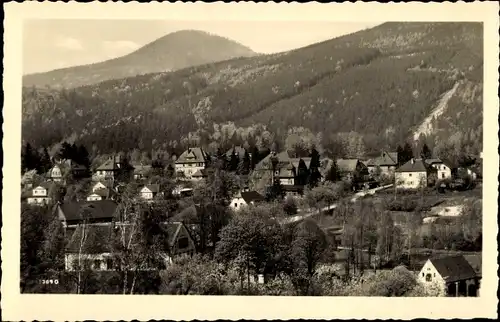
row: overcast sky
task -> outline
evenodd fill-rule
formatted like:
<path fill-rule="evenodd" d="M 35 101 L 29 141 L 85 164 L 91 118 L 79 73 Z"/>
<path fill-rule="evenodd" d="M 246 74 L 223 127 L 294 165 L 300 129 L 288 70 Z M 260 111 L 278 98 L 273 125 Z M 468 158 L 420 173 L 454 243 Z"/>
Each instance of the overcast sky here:
<path fill-rule="evenodd" d="M 174 31 L 189 29 L 202 30 L 232 39 L 260 53 L 273 53 L 297 48 L 374 26 L 381 22 L 352 22 L 282 21 L 271 22 L 253 21 L 173 21 L 151 20 L 79 20 L 71 19 L 64 20 L 47 19 L 43 20 L 26 20 L 23 32 L 23 74 L 47 71 L 60 68 L 97 62 L 127 54 L 154 40 Z"/>

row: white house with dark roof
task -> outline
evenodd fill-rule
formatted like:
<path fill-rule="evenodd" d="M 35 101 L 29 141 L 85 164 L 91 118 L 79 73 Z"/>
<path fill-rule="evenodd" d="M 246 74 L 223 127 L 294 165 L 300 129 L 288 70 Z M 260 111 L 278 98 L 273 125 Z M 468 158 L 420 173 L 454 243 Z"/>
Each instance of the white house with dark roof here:
<path fill-rule="evenodd" d="M 191 179 L 193 175 L 198 171 L 206 168 L 208 159 L 208 155 L 204 152 L 202 148 L 198 147 L 189 148 L 181 154 L 175 162 L 175 170 L 177 174 L 182 173 L 187 179 Z"/>
<path fill-rule="evenodd" d="M 400 167 L 395 171 L 395 183 L 397 188 L 408 189 L 415 189 L 423 187 L 427 187 L 432 174 L 435 174 L 436 170 L 421 159 L 416 159 L 412 158 L 412 159 Z"/>
<path fill-rule="evenodd" d="M 425 159 L 425 163 L 436 169 L 437 173 L 437 178 L 440 180 L 447 179 L 451 179 L 454 171 L 455 167 L 451 165 L 451 163 L 442 160 L 438 158 L 432 158 L 430 159 Z"/>
<path fill-rule="evenodd" d="M 241 191 L 241 192 L 234 196 L 230 204 L 230 208 L 236 211 L 241 209 L 243 207 L 260 202 L 264 201 L 266 199 L 262 195 L 255 191 Z"/>
<path fill-rule="evenodd" d="M 139 193 L 141 198 L 145 200 L 153 200 L 160 192 L 160 185 L 158 184 L 149 184 L 147 185 L 146 185 L 142 188 L 141 189 Z"/>
<path fill-rule="evenodd" d="M 118 174 L 128 171 L 131 167 L 130 165 L 125 163 L 123 159 L 118 155 L 117 156 L 111 157 L 95 169 L 92 178 L 97 181 L 108 180 L 112 181 L 115 180 Z"/>
<path fill-rule="evenodd" d="M 50 203 L 51 199 L 48 194 L 49 193 L 50 185 L 49 183 L 42 183 L 31 190 L 26 196 L 26 200 L 28 204 L 37 205 L 45 205 Z"/>
<path fill-rule="evenodd" d="M 479 287 L 479 277 L 476 271 L 471 265 L 469 261 L 462 255 L 457 255 L 455 256 L 450 256 L 428 259 L 420 271 L 418 277 L 418 281 L 426 288 L 437 287 L 440 293 L 443 295 L 455 297 L 464 296 L 477 296 Z"/>

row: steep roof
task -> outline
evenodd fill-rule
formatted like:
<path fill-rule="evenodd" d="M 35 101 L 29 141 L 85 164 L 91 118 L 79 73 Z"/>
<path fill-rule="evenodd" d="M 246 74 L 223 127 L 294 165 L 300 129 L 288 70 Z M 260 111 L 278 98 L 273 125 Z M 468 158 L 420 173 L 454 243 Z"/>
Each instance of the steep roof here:
<path fill-rule="evenodd" d="M 116 164 L 114 159 L 109 159 L 106 161 L 98 167 L 97 166 L 96 170 L 101 171 L 110 171 L 119 169 Z"/>
<path fill-rule="evenodd" d="M 476 277 L 476 273 L 474 269 L 464 257 L 463 255 L 457 255 L 455 256 L 449 256 L 431 259 L 430 260 L 433 265 L 442 277 L 446 282 L 451 282 L 463 280 L 472 278 Z"/>
<path fill-rule="evenodd" d="M 206 161 L 207 157 L 206 153 L 204 152 L 202 148 L 198 147 L 191 147 L 193 148 L 189 148 L 180 155 L 176 161 L 176 163 L 202 163 Z"/>
<path fill-rule="evenodd" d="M 359 161 L 359 159 L 337 159 L 337 166 L 339 171 L 344 172 L 353 172 L 355 171 Z"/>
<path fill-rule="evenodd" d="M 160 188 L 159 184 L 148 184 L 143 187 L 144 189 L 144 187 L 148 189 L 152 192 L 154 193 L 158 193 L 160 189 Z"/>
<path fill-rule="evenodd" d="M 111 220 L 114 216 L 115 211 L 118 205 L 116 202 L 109 200 L 101 200 L 99 201 L 93 201 L 71 202 L 65 202 L 59 205 L 60 209 L 63 213 L 67 221 L 68 220 L 81 220 L 80 212 L 85 208 L 89 210 L 88 215 L 91 219 L 109 219 Z"/>
<path fill-rule="evenodd" d="M 207 175 L 207 171 L 206 173 L 205 169 L 199 169 L 201 170 L 197 170 L 192 176 L 193 177 L 206 177 Z"/>
<path fill-rule="evenodd" d="M 305 157 L 301 158 L 291 158 L 290 161 L 293 165 L 294 167 L 298 169 L 300 161 L 301 160 L 303 160 L 307 168 L 309 169 L 311 161 L 311 158 L 309 157 Z"/>
<path fill-rule="evenodd" d="M 430 170 L 428 165 L 421 159 L 415 159 L 409 161 L 397 169 L 396 168 L 396 172 L 427 172 Z"/>
<path fill-rule="evenodd" d="M 384 151 L 380 156 L 370 160 L 367 162 L 367 166 L 396 166 L 398 163 L 398 153 L 396 152 L 386 152 Z"/>
<path fill-rule="evenodd" d="M 245 191 L 241 192 L 241 198 L 248 204 L 252 202 L 256 202 L 263 201 L 265 200 L 264 196 L 255 191 Z"/>

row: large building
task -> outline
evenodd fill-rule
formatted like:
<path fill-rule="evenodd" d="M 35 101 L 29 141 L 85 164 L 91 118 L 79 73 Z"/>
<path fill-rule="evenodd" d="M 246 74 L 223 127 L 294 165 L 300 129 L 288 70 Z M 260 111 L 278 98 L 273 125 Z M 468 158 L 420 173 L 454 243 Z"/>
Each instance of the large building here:
<path fill-rule="evenodd" d="M 436 169 L 430 166 L 424 161 L 421 159 L 416 159 L 412 158 L 412 159 L 403 165 L 395 171 L 395 184 L 397 188 L 408 189 L 415 189 L 424 187 L 428 186 L 432 178 L 432 175 L 436 173 Z"/>
<path fill-rule="evenodd" d="M 194 148 L 189 148 L 181 154 L 175 162 L 175 168 L 176 174 L 182 174 L 186 179 L 192 179 L 193 174 L 206 168 L 208 159 L 208 155 L 204 152 L 202 148 L 196 147 L 192 147 Z"/>

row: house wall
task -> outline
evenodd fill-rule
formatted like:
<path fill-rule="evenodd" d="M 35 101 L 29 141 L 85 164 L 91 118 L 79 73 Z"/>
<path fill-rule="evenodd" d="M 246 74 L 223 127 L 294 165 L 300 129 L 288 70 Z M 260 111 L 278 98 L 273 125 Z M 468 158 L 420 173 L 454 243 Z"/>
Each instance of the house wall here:
<path fill-rule="evenodd" d="M 418 282 L 422 285 L 428 290 L 437 289 L 438 294 L 442 295 L 446 294 L 446 283 L 442 277 L 435 268 L 429 260 L 424 264 L 418 275 Z"/>
<path fill-rule="evenodd" d="M 114 171 L 109 170 L 97 170 L 93 175 L 93 179 L 96 180 L 114 179 Z"/>
<path fill-rule="evenodd" d="M 91 194 L 93 195 L 89 195 L 87 198 L 87 201 L 98 201 L 102 200 L 102 196 L 95 194 Z"/>
<path fill-rule="evenodd" d="M 92 270 L 97 271 L 111 271 L 116 270 L 116 266 L 114 262 L 110 253 L 103 253 L 99 254 L 81 254 L 81 260 L 80 258 L 81 268 L 85 267 L 85 265 Z M 78 262 L 79 254 L 75 253 L 65 253 L 65 271 L 73 271 L 78 270 Z M 171 258 L 166 253 L 163 257 L 166 264 L 171 262 Z M 145 266 L 144 270 L 148 270 Z"/>
<path fill-rule="evenodd" d="M 395 179 L 396 185 L 398 188 L 409 189 L 415 189 L 420 188 L 420 186 L 421 182 L 426 185 L 427 185 L 427 173 L 425 172 L 399 172 L 395 173 Z"/>
<path fill-rule="evenodd" d="M 234 210 L 238 210 L 247 205 L 243 198 L 239 197 L 236 197 L 231 200 L 230 208 Z"/>
<path fill-rule="evenodd" d="M 28 197 L 27 199 L 27 203 L 30 204 L 38 205 L 42 205 L 50 203 L 51 198 L 42 196 L 43 197 Z"/>
<path fill-rule="evenodd" d="M 176 163 L 175 165 L 175 169 L 176 173 L 184 173 L 184 174 L 186 178 L 191 179 L 193 174 L 197 172 L 198 170 L 202 170 L 205 169 L 205 163 Z"/>
<path fill-rule="evenodd" d="M 33 189 L 33 196 L 47 196 L 47 190 L 45 188 L 41 187 L 36 187 L 38 188 Z"/>
<path fill-rule="evenodd" d="M 194 254 L 196 250 L 196 247 L 194 241 L 193 241 L 185 227 L 186 226 L 181 226 L 180 230 L 177 236 L 175 243 L 175 245 L 172 245 L 172 252 L 174 255 L 187 254 Z M 186 247 L 181 247 L 184 246 Z"/>
<path fill-rule="evenodd" d="M 142 198 L 148 200 L 154 199 L 153 198 L 153 194 L 149 189 L 145 188 L 143 188 L 140 193 Z"/>
<path fill-rule="evenodd" d="M 283 185 L 294 185 L 294 178 L 280 178 L 280 183 Z"/>
<path fill-rule="evenodd" d="M 447 179 L 452 177 L 452 173 L 450 168 L 444 164 L 434 164 L 432 165 L 437 171 L 437 176 L 438 180 Z"/>

